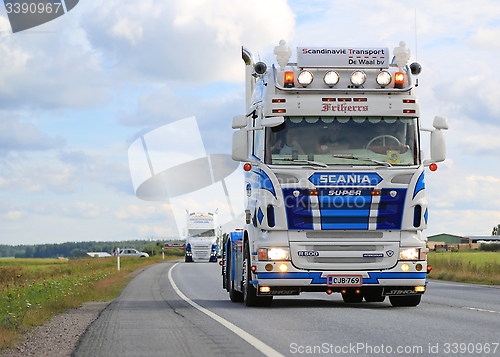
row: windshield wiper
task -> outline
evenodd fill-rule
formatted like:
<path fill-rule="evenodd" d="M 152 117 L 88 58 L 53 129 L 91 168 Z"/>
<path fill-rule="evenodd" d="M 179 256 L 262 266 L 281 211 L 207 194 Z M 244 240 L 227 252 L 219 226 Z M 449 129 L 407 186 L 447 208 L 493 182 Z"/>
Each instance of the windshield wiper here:
<path fill-rule="evenodd" d="M 392 165 L 390 163 L 373 159 L 367 158 L 348 157 L 347 157 L 342 157 L 342 159 L 348 159 L 360 161 L 368 161 L 381 165 L 388 167 L 392 167 Z"/>
<path fill-rule="evenodd" d="M 309 163 L 307 164 L 315 165 L 326 168 L 328 168 L 328 165 L 324 163 L 320 162 L 313 161 L 309 160 L 297 159 L 288 159 L 284 158 L 286 159 L 280 159 L 284 161 L 300 162 Z"/>

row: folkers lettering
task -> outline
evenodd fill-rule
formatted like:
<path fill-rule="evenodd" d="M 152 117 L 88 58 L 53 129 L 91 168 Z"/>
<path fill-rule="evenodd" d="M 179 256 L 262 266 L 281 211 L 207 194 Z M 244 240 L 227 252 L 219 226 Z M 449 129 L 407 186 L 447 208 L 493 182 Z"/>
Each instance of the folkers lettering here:
<path fill-rule="evenodd" d="M 322 111 L 325 112 L 325 111 L 342 112 L 346 113 L 349 112 L 365 112 L 369 110 L 369 106 L 368 105 L 364 106 L 357 105 L 335 104 L 325 103 L 323 104 L 322 105 Z"/>

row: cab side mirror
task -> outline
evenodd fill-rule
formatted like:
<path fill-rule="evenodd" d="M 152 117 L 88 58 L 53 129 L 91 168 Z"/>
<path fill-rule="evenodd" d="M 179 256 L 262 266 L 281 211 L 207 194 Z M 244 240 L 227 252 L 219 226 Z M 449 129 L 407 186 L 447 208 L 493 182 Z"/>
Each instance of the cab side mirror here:
<path fill-rule="evenodd" d="M 232 138 L 232 160 L 237 161 L 243 162 L 244 161 L 248 161 L 248 133 L 246 129 L 242 128 L 234 132 Z"/>
<path fill-rule="evenodd" d="M 428 166 L 433 163 L 445 161 L 446 157 L 446 144 L 445 135 L 442 130 L 447 130 L 449 127 L 447 118 L 442 116 L 435 116 L 433 123 L 434 129 L 420 129 L 422 130 L 431 132 L 430 145 L 430 150 L 431 160 L 424 160 L 424 166 Z"/>

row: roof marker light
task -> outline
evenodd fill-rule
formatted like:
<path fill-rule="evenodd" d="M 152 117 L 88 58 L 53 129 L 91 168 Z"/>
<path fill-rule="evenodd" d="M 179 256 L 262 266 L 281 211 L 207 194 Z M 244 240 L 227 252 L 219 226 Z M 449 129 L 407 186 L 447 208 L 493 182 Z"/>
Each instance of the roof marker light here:
<path fill-rule="evenodd" d="M 430 171 L 436 171 L 438 167 L 437 164 L 433 163 L 429 165 L 429 167 Z"/>
<path fill-rule="evenodd" d="M 356 86 L 360 86 L 364 84 L 366 80 L 366 75 L 363 71 L 359 70 L 355 70 L 357 71 L 352 72 L 350 79 L 352 84 Z"/>
<path fill-rule="evenodd" d="M 298 76 L 297 80 L 299 83 L 300 84 L 305 87 L 312 83 L 313 79 L 313 75 L 310 71 L 304 70 Z"/>
<path fill-rule="evenodd" d="M 400 89 L 404 88 L 405 77 L 403 72 L 396 72 L 395 77 L 395 83 L 394 87 Z"/>
<path fill-rule="evenodd" d="M 290 88 L 294 87 L 294 72 L 292 71 L 286 71 L 284 75 L 284 87 L 286 88 Z"/>
<path fill-rule="evenodd" d="M 340 78 L 338 73 L 335 71 L 329 71 L 327 72 L 326 72 L 323 78 L 324 83 L 330 87 L 332 87 L 336 85 L 339 81 Z"/>

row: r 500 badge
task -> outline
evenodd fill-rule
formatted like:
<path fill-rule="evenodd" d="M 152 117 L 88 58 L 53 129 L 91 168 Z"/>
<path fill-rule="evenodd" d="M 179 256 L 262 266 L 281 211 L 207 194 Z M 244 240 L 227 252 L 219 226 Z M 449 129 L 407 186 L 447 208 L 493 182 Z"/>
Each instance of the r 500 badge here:
<path fill-rule="evenodd" d="M 358 287 L 362 286 L 362 281 L 363 279 L 361 275 L 328 275 L 327 278 L 327 286 L 346 287 Z"/>

